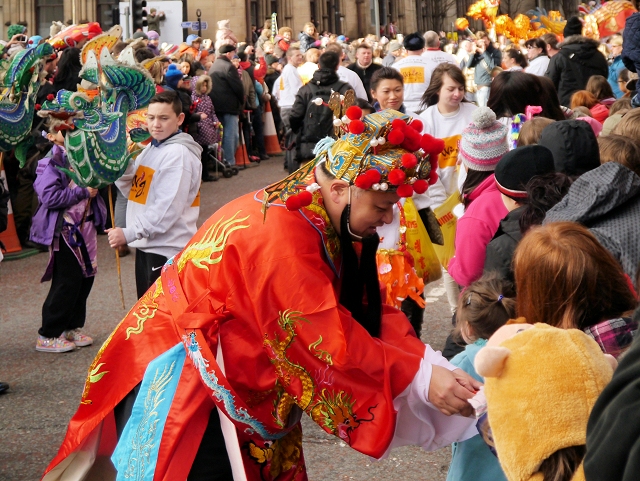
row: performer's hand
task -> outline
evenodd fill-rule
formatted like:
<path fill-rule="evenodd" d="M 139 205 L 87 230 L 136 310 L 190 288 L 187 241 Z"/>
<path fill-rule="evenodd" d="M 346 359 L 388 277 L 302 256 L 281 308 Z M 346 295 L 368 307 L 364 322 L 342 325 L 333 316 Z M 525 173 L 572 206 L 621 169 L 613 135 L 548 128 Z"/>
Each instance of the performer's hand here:
<path fill-rule="evenodd" d="M 98 193 L 98 189 L 93 188 L 89 187 L 86 188 L 89 194 L 90 198 L 95 198 Z"/>
<path fill-rule="evenodd" d="M 108 235 L 108 239 L 110 247 L 115 248 L 126 245 L 127 243 L 122 228 L 117 227 L 109 229 L 105 231 Z"/>
<path fill-rule="evenodd" d="M 452 372 L 445 368 L 440 366 L 432 365 L 432 372 L 428 395 L 429 401 L 443 413 L 447 415 L 460 414 L 464 416 L 472 415 L 473 409 L 467 400 L 474 396 L 476 390 L 475 385 L 478 389 L 482 385 L 471 378 L 465 373 L 458 369 Z"/>
<path fill-rule="evenodd" d="M 201 120 L 207 119 L 208 117 L 209 116 L 205 113 L 201 113 Z"/>

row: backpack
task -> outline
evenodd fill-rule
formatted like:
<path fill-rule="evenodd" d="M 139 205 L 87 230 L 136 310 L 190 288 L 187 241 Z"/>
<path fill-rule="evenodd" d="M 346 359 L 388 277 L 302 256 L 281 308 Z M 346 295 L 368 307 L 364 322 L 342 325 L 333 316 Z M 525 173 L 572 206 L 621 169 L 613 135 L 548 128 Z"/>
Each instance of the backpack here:
<path fill-rule="evenodd" d="M 326 105 L 333 91 L 343 94 L 350 88 L 348 83 L 338 81 L 331 85 L 319 86 L 311 83 L 307 84 L 310 88 L 312 93 L 311 98 L 307 105 L 303 124 L 297 144 L 297 161 L 310 160 L 314 158 L 313 149 L 318 141 L 328 136 L 332 136 L 334 131 L 333 118 L 333 112 L 325 105 L 316 105 L 313 100 L 320 97 Z"/>

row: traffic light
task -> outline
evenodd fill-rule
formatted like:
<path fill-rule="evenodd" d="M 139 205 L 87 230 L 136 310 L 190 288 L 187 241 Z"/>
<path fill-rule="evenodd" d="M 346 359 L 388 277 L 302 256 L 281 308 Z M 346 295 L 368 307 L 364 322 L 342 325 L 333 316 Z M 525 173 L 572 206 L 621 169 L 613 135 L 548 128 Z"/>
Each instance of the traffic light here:
<path fill-rule="evenodd" d="M 141 30 L 148 25 L 147 20 L 147 9 L 146 11 L 147 4 L 147 0 L 131 0 L 131 6 L 133 29 L 134 32 Z"/>

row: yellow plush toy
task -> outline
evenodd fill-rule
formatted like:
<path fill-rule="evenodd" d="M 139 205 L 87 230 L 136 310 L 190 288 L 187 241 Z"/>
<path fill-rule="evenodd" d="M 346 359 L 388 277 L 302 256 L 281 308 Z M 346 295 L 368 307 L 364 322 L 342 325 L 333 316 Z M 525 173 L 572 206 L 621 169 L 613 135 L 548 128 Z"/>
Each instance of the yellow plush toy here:
<path fill-rule="evenodd" d="M 583 332 L 575 329 L 563 330 L 544 324 L 511 324 L 499 329 L 475 358 L 476 371 L 485 378 L 484 393 L 487 401 L 488 419 L 499 460 L 507 478 L 511 481 L 542 481 L 546 479 L 543 472 L 558 470 L 552 466 L 555 459 L 565 458 L 574 466 L 562 479 L 574 481 L 585 481 L 582 465 L 588 417 L 597 398 L 611 378 L 617 363 L 613 357 L 603 354 L 597 343 Z"/>

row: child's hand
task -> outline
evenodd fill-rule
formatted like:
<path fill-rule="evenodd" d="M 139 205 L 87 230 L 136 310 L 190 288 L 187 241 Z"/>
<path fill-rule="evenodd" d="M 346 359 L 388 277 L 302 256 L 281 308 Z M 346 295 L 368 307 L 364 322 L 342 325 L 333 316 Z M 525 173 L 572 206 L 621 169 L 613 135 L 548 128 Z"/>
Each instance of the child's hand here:
<path fill-rule="evenodd" d="M 114 249 L 127 244 L 122 228 L 117 227 L 106 230 L 110 247 L 114 248 Z"/>
<path fill-rule="evenodd" d="M 201 120 L 207 119 L 208 117 L 206 113 L 201 113 Z"/>
<path fill-rule="evenodd" d="M 94 198 L 98 193 L 98 189 L 93 188 L 89 187 L 86 188 L 89 193 L 90 198 Z"/>

